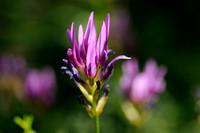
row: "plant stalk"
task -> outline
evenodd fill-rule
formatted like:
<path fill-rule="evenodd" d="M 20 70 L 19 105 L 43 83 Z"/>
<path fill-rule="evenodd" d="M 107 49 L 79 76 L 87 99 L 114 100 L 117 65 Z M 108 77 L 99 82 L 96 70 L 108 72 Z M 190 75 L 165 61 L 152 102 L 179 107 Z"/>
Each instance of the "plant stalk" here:
<path fill-rule="evenodd" d="M 100 133 L 99 122 L 99 117 L 96 112 L 96 101 L 94 101 L 93 106 L 94 115 L 95 115 L 94 119 L 95 129 L 95 133 Z"/>

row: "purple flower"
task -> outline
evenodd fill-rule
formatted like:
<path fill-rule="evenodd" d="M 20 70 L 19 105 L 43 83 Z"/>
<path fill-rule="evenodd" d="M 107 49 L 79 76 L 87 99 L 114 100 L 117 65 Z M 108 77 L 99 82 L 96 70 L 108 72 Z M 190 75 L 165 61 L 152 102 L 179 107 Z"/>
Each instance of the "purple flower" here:
<path fill-rule="evenodd" d="M 80 90 L 87 100 L 91 105 L 87 104 L 87 102 L 84 102 L 84 98 L 81 96 L 78 97 L 80 103 L 87 111 L 91 118 L 97 117 L 101 114 L 106 103 L 107 102 L 109 89 L 108 80 L 111 76 L 113 72 L 113 67 L 115 62 L 120 59 L 131 59 L 123 55 L 117 57 L 110 62 L 104 71 L 105 63 L 107 62 L 109 53 L 113 53 L 113 51 L 109 49 L 107 44 L 109 35 L 110 21 L 110 16 L 108 13 L 106 20 L 102 22 L 101 30 L 97 42 L 96 39 L 97 34 L 94 22 L 94 12 L 91 12 L 85 32 L 85 34 L 82 25 L 79 26 L 78 37 L 78 44 L 75 37 L 75 26 L 73 21 L 71 27 L 71 31 L 67 28 L 67 32 L 72 44 L 72 49 L 68 49 L 67 54 L 69 59 L 63 59 L 64 62 L 68 64 L 68 67 L 62 67 L 61 69 L 65 71 L 65 73 L 69 74 L 74 83 L 78 86 Z M 105 82 L 106 82 L 103 95 L 98 101 L 100 91 Z"/>
<path fill-rule="evenodd" d="M 64 59 L 62 60 L 68 64 L 68 66 L 72 69 L 72 73 L 67 67 L 62 67 L 62 69 L 64 69 L 67 74 L 69 74 L 75 83 L 79 83 L 84 84 L 84 82 L 79 74 L 79 73 L 87 80 L 92 80 L 92 83 L 94 83 L 98 80 L 100 80 L 103 84 L 112 74 L 114 62 L 120 59 L 130 59 L 130 58 L 123 55 L 117 57 L 110 62 L 107 66 L 105 70 L 103 69 L 105 64 L 108 59 L 108 57 L 109 53 L 114 51 L 108 49 L 108 45 L 107 44 L 109 35 L 110 21 L 110 16 L 108 13 L 106 20 L 102 22 L 102 25 L 100 33 L 97 42 L 96 41 L 97 34 L 94 22 L 94 13 L 93 11 L 90 15 L 87 26 L 85 32 L 85 34 L 82 25 L 79 26 L 78 37 L 78 44 L 75 37 L 75 28 L 74 21 L 71 26 L 71 31 L 67 28 L 67 32 L 72 44 L 72 49 L 69 48 L 67 52 L 68 58 L 68 60 Z"/>
<path fill-rule="evenodd" d="M 14 91 L 14 92 L 18 98 L 19 97 L 21 96 L 21 92 L 19 91 L 23 86 L 23 79 L 25 74 L 26 66 L 26 62 L 24 58 L 20 56 L 15 56 L 11 54 L 7 53 L 5 53 L 1 55 L 0 60 L 0 88 L 1 90 L 5 90 Z"/>
<path fill-rule="evenodd" d="M 24 58 L 20 56 L 15 56 L 11 54 L 5 53 L 7 54 L 3 54 L 0 58 L 0 75 L 3 76 L 3 75 L 6 76 L 15 76 L 13 75 L 17 76 L 18 74 L 18 76 L 22 75 L 22 72 L 23 74 L 26 67 L 26 62 Z"/>
<path fill-rule="evenodd" d="M 40 71 L 36 69 L 31 69 L 28 73 L 25 82 L 25 91 L 29 99 L 35 102 L 42 102 L 48 106 L 52 104 L 54 101 L 56 85 L 55 76 L 54 72 L 51 68 L 47 67 L 49 68 L 44 68 L 44 69 Z"/>
<path fill-rule="evenodd" d="M 123 64 L 123 75 L 121 78 L 120 83 L 121 87 L 126 95 L 135 103 L 147 103 L 149 102 L 159 94 L 164 91 L 166 84 L 164 78 L 164 77 L 166 73 L 166 68 L 163 66 L 158 67 L 155 61 L 154 60 L 150 60 L 146 62 L 145 68 L 143 72 L 139 72 L 138 64 L 137 61 L 130 60 Z"/>

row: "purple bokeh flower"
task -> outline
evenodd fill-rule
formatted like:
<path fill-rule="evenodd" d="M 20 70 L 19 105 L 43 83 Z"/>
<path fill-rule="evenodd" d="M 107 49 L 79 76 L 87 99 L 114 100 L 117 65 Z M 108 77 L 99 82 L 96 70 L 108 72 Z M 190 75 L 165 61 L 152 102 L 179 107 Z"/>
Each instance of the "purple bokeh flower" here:
<path fill-rule="evenodd" d="M 24 58 L 20 56 L 15 56 L 11 54 L 6 53 L 4 54 L 0 57 L 0 75 L 3 76 L 10 76 L 8 75 L 13 76 L 21 75 L 23 74 L 26 67 L 26 62 Z"/>
<path fill-rule="evenodd" d="M 74 21 L 71 26 L 71 31 L 67 28 L 67 32 L 72 44 L 72 49 L 69 48 L 67 52 L 68 58 L 68 60 L 64 59 L 62 60 L 68 64 L 68 66 L 72 69 L 72 73 L 67 67 L 62 67 L 62 69 L 64 69 L 67 74 L 69 74 L 75 83 L 79 83 L 83 84 L 84 81 L 80 77 L 79 73 L 86 79 L 94 79 L 94 84 L 98 79 L 102 82 L 104 82 L 112 75 L 113 67 L 114 62 L 120 59 L 131 59 L 123 55 L 117 57 L 110 62 L 104 72 L 103 68 L 104 69 L 105 64 L 108 59 L 108 54 L 113 51 L 108 49 L 108 45 L 107 44 L 109 35 L 110 21 L 110 16 L 108 13 L 106 20 L 102 22 L 102 25 L 100 33 L 97 42 L 96 41 L 97 34 L 94 22 L 94 13 L 93 11 L 90 15 L 87 26 L 85 32 L 85 34 L 82 25 L 79 26 L 78 37 L 78 44 L 75 37 L 75 28 Z"/>
<path fill-rule="evenodd" d="M 154 60 L 150 60 L 146 62 L 145 68 L 143 72 L 139 72 L 138 63 L 139 62 L 131 60 L 124 63 L 122 68 L 123 72 L 123 75 L 120 80 L 120 85 L 126 95 L 135 103 L 148 103 L 159 94 L 163 92 L 166 86 L 166 84 L 164 78 L 164 77 L 166 73 L 166 68 L 163 66 L 158 67 L 155 61 Z"/>
<path fill-rule="evenodd" d="M 25 93 L 26 93 L 28 98 L 33 101 L 36 102 L 42 102 L 48 106 L 53 104 L 52 103 L 54 102 L 55 98 L 56 81 L 54 72 L 52 68 L 47 67 L 40 71 L 36 69 L 31 69 L 28 73 L 26 77 L 25 84 Z"/>
<path fill-rule="evenodd" d="M 25 73 L 26 66 L 26 62 L 24 58 L 21 56 L 16 56 L 9 53 L 5 53 L 0 56 L 0 91 L 3 90 L 13 91 L 15 92 L 17 97 L 21 97 L 21 94 L 19 90 L 23 87 L 23 81 Z"/>

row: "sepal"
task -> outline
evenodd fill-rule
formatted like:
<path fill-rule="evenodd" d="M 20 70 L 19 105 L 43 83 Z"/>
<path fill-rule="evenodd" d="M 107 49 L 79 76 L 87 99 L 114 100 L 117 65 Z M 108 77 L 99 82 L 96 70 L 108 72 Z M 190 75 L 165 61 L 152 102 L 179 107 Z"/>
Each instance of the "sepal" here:
<path fill-rule="evenodd" d="M 91 106 L 86 103 L 86 101 L 85 101 L 83 96 L 81 95 L 80 95 L 77 97 L 78 101 L 83 108 L 85 108 L 91 118 L 94 118 L 94 113 Z"/>
<path fill-rule="evenodd" d="M 104 94 L 103 95 L 98 102 L 96 110 L 96 114 L 99 116 L 102 112 L 105 105 L 108 99 L 108 94 L 110 90 L 109 85 L 107 85 L 104 90 Z"/>
<path fill-rule="evenodd" d="M 97 86 L 93 96 L 93 100 L 96 101 L 98 98 L 100 91 L 100 81 L 97 81 L 96 83 L 96 87 Z"/>

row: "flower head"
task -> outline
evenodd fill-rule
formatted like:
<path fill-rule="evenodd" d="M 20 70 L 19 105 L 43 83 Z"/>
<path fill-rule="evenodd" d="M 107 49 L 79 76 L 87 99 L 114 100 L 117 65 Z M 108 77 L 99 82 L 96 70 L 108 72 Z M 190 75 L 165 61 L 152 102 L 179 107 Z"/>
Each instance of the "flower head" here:
<path fill-rule="evenodd" d="M 110 21 L 110 16 L 108 13 L 106 20 L 102 22 L 102 25 L 100 33 L 97 42 L 96 41 L 96 37 L 97 35 L 94 20 L 94 13 L 93 11 L 90 15 L 87 26 L 85 32 L 85 34 L 82 25 L 79 26 L 78 37 L 78 43 L 77 43 L 75 35 L 75 28 L 74 21 L 71 26 L 71 30 L 67 29 L 67 32 L 69 37 L 72 44 L 72 49 L 69 48 L 67 52 L 68 58 L 68 60 L 64 59 L 62 60 L 67 63 L 72 70 L 72 72 L 68 71 L 70 70 L 65 67 L 62 67 L 66 72 L 67 73 L 71 75 L 75 82 L 83 82 L 79 75 L 79 73 L 85 78 L 91 79 L 95 79 L 93 83 L 94 83 L 98 80 L 103 81 L 103 82 L 112 74 L 113 66 L 114 62 L 118 60 L 119 59 L 129 59 L 129 58 L 123 55 L 116 58 L 109 63 L 104 73 L 103 67 L 108 59 L 108 54 L 113 51 L 108 49 L 108 45 L 107 44 L 109 35 Z"/>
<path fill-rule="evenodd" d="M 64 62 L 68 64 L 68 67 L 62 67 L 61 69 L 65 71 L 65 73 L 69 74 L 74 83 L 77 85 L 87 100 L 92 104 L 96 103 L 100 90 L 106 81 L 107 80 L 111 77 L 113 70 L 113 66 L 116 61 L 120 59 L 130 59 L 130 58 L 123 55 L 119 56 L 114 59 L 109 63 L 108 64 L 105 70 L 104 71 L 105 65 L 106 61 L 107 63 L 109 53 L 113 53 L 113 51 L 109 49 L 107 44 L 109 35 L 110 21 L 110 16 L 108 13 L 106 20 L 102 22 L 102 25 L 100 33 L 98 38 L 97 40 L 97 35 L 94 20 L 94 13 L 93 11 L 90 15 L 87 26 L 85 32 L 84 31 L 82 25 L 79 26 L 78 35 L 78 43 L 77 43 L 75 35 L 75 26 L 74 21 L 71 26 L 71 30 L 67 29 L 67 33 L 69 37 L 72 44 L 72 49 L 69 48 L 67 52 L 68 58 L 69 59 L 63 59 Z M 90 116 L 94 116 L 91 112 L 98 112 L 95 114 L 100 114 L 100 111 L 101 113 L 104 105 L 105 105 L 107 98 L 108 88 L 105 89 L 105 95 L 101 99 L 97 106 L 97 111 L 95 110 L 91 111 L 89 106 L 84 105 Z M 84 101 L 80 103 L 83 105 Z M 83 101 L 82 99 L 78 101 Z"/>
<path fill-rule="evenodd" d="M 105 21 L 103 21 L 101 31 L 96 45 L 96 30 L 94 22 L 94 12 L 92 12 L 89 18 L 87 26 L 85 33 L 84 35 L 84 31 L 82 25 L 79 26 L 78 41 L 78 45 L 75 38 L 75 30 L 74 21 L 71 26 L 71 31 L 67 28 L 67 32 L 72 44 L 72 49 L 68 49 L 67 53 L 68 55 L 69 61 L 77 67 L 82 71 L 82 74 L 84 74 L 89 77 L 93 78 L 96 74 L 97 70 L 98 67 L 105 64 L 105 63 L 108 59 L 108 49 L 107 42 L 109 34 L 110 21 L 110 17 L 109 13 Z"/>
<path fill-rule="evenodd" d="M 127 96 L 135 103 L 147 103 L 149 102 L 154 98 L 160 93 L 164 91 L 166 85 L 164 79 L 164 77 L 166 73 L 166 68 L 163 66 L 158 67 L 155 61 L 154 60 L 150 60 L 146 62 L 145 68 L 143 72 L 140 73 L 139 70 L 137 61 L 134 61 L 130 60 L 132 61 L 127 61 L 127 62 L 123 64 L 123 74 L 124 74 L 121 78 L 120 83 L 121 87 L 124 91 Z"/>

